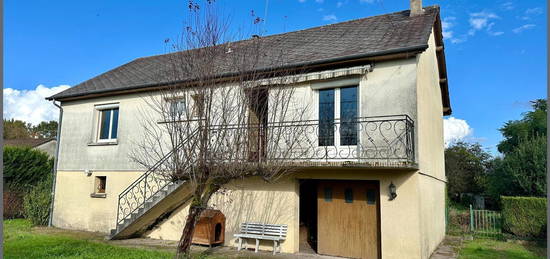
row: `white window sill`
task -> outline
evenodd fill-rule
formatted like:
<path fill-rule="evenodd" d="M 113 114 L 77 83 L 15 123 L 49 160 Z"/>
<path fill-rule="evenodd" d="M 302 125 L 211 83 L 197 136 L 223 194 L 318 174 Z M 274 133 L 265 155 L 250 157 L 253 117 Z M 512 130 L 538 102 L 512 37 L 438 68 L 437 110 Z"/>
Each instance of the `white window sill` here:
<path fill-rule="evenodd" d="M 113 141 L 97 142 L 93 142 L 86 144 L 89 146 L 105 146 L 114 145 L 118 145 L 118 141 L 114 140 Z"/>
<path fill-rule="evenodd" d="M 91 193 L 90 196 L 92 198 L 106 198 L 106 193 Z"/>
<path fill-rule="evenodd" d="M 174 123 L 181 122 L 192 122 L 196 121 L 205 120 L 204 118 L 194 117 L 194 118 L 182 120 L 167 120 L 169 121 L 163 120 L 157 121 L 157 124 Z"/>

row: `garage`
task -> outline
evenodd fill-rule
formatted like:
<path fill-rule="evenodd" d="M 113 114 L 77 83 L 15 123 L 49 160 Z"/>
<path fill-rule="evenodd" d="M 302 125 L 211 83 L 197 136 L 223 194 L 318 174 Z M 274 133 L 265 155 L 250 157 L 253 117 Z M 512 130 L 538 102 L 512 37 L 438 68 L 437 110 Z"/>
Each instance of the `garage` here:
<path fill-rule="evenodd" d="M 319 180 L 301 181 L 300 218 L 302 228 L 300 232 L 308 235 L 308 242 L 312 250 L 319 254 L 355 258 L 381 258 L 380 239 L 379 181 Z M 311 195 L 313 191 L 317 195 Z M 302 251 L 302 243 L 300 248 Z"/>

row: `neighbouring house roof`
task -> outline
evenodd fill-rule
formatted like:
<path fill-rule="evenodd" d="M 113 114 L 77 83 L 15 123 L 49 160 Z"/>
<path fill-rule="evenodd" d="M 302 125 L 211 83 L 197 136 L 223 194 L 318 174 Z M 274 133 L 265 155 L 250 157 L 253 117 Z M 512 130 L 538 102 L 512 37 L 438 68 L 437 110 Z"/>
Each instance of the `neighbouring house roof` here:
<path fill-rule="evenodd" d="M 26 139 L 4 139 L 4 146 L 26 147 L 33 148 L 54 140 L 56 139 L 54 138 L 41 138 L 37 139 L 33 138 L 28 138 Z"/>
<path fill-rule="evenodd" d="M 424 7 L 424 14 L 411 17 L 409 10 L 382 15 L 354 20 L 281 34 L 273 35 L 259 38 L 262 44 L 270 48 L 256 68 L 259 70 L 266 69 L 301 67 L 331 63 L 370 57 L 383 56 L 401 53 L 416 52 L 424 51 L 428 46 L 428 42 L 432 27 L 436 33 L 436 41 L 442 46 L 441 24 L 438 6 Z M 46 99 L 53 100 L 66 100 L 99 96 L 119 93 L 125 91 L 145 90 L 153 87 L 194 80 L 191 75 L 176 81 L 157 76 L 161 74 L 167 74 L 173 68 L 169 63 L 174 60 L 175 53 L 139 58 L 121 66 L 106 72 Z M 439 54 L 438 58 L 442 85 L 443 104 L 445 108 L 444 113 L 450 114 L 450 104 L 448 95 L 444 54 Z M 220 60 L 215 66 L 220 68 L 220 76 L 232 75 L 231 67 L 222 65 L 224 61 Z M 285 53 L 284 62 L 275 68 L 271 59 L 277 58 L 282 49 Z M 229 43 L 235 47 L 241 44 L 246 44 L 248 40 Z"/>

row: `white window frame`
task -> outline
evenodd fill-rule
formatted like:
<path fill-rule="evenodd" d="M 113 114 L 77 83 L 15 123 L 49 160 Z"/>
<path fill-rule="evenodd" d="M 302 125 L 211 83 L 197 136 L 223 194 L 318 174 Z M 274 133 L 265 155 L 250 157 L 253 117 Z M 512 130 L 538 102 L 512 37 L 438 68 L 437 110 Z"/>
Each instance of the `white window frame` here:
<path fill-rule="evenodd" d="M 188 111 L 188 105 L 187 98 L 184 96 L 181 97 L 167 98 L 166 101 L 168 105 L 168 114 L 171 119 L 178 119 L 183 115 L 185 115 Z M 177 112 L 180 112 L 177 110 L 178 106 L 176 106 L 176 112 L 176 113 L 173 113 L 172 109 L 172 105 L 174 105 L 176 103 L 180 103 L 183 102 L 183 110 L 181 114 L 177 113 Z"/>
<path fill-rule="evenodd" d="M 96 105 L 95 108 L 98 112 L 97 119 L 98 117 L 96 140 L 99 143 L 112 142 L 116 142 L 118 137 L 118 132 L 119 132 L 118 128 L 120 128 L 120 113 L 119 104 L 106 104 L 102 105 Z M 111 114 L 109 122 L 109 132 L 108 134 L 109 138 L 105 139 L 100 139 L 101 132 L 102 120 L 101 115 L 103 110 L 111 110 Z M 118 120 L 119 122 L 117 126 L 117 138 L 112 138 L 112 131 L 113 117 L 114 109 L 115 109 L 118 108 L 119 110 L 119 116 Z"/>
<path fill-rule="evenodd" d="M 348 81 L 344 81 L 341 83 L 329 85 L 330 84 L 323 84 L 325 85 L 317 84 L 316 87 L 311 87 L 315 93 L 315 105 L 317 112 L 317 118 L 319 121 L 319 90 L 324 89 L 334 89 L 334 120 L 339 122 L 341 127 L 341 120 L 340 116 L 341 102 L 340 104 L 341 96 L 341 88 L 353 87 L 357 87 L 357 111 L 358 117 L 361 117 L 361 111 L 360 84 L 354 84 L 350 85 L 349 83 L 355 82 L 355 79 L 353 79 Z M 360 133 L 358 133 L 356 145 L 341 145 L 340 140 L 340 133 L 337 129 L 334 135 L 334 143 L 333 147 L 348 147 L 359 146 L 359 143 L 361 143 Z M 318 86 L 321 85 L 322 87 Z"/>

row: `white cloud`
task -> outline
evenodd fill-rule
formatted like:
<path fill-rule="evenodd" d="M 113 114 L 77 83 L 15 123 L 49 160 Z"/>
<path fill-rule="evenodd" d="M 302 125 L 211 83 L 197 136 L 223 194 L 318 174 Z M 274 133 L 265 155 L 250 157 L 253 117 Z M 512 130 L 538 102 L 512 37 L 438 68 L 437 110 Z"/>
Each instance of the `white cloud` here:
<path fill-rule="evenodd" d="M 451 42 L 455 44 L 462 43 L 466 41 L 467 39 L 468 38 L 464 35 L 460 36 L 459 38 L 455 38 L 457 37 L 451 39 Z"/>
<path fill-rule="evenodd" d="M 307 0 L 297 0 L 301 3 L 303 3 Z"/>
<path fill-rule="evenodd" d="M 65 85 L 61 85 L 49 88 L 43 85 L 39 85 L 33 90 L 20 90 L 9 88 L 3 89 L 3 116 L 6 120 L 12 118 L 24 121 L 36 125 L 43 121 L 58 120 L 58 108 L 48 101 L 44 99 L 69 88 L 71 86 Z"/>
<path fill-rule="evenodd" d="M 538 7 L 534 8 L 530 8 L 525 11 L 525 14 L 528 15 L 538 15 L 543 13 L 543 12 L 542 8 Z"/>
<path fill-rule="evenodd" d="M 336 7 L 339 8 L 343 6 L 348 4 L 349 2 L 349 0 L 339 0 L 338 2 L 337 0 Z"/>
<path fill-rule="evenodd" d="M 328 14 L 330 15 L 324 15 L 322 19 L 324 20 L 322 21 L 328 21 L 332 22 L 337 21 L 337 17 L 333 14 Z"/>
<path fill-rule="evenodd" d="M 527 24 L 523 25 L 512 30 L 513 32 L 517 34 L 523 32 L 523 31 L 531 29 L 535 27 L 535 24 Z"/>
<path fill-rule="evenodd" d="M 476 13 L 470 13 L 470 16 L 469 21 L 470 25 L 474 31 L 483 29 L 488 25 L 488 21 L 493 19 L 497 19 L 499 18 L 496 14 L 488 12 L 480 12 Z"/>
<path fill-rule="evenodd" d="M 461 140 L 465 139 L 473 134 L 473 130 L 468 124 L 465 120 L 459 119 L 451 117 L 444 119 L 444 141 L 446 148 L 452 143 Z"/>
<path fill-rule="evenodd" d="M 443 32 L 442 34 L 444 38 L 451 39 L 453 36 L 453 31 L 443 31 Z"/>
<path fill-rule="evenodd" d="M 505 10 L 513 10 L 515 7 L 512 2 L 506 2 L 502 4 L 501 3 L 501 8 Z"/>
<path fill-rule="evenodd" d="M 505 32 L 499 31 L 493 31 L 492 27 L 496 24 L 490 21 L 495 20 L 501 18 L 494 13 L 490 12 L 481 11 L 483 12 L 471 13 L 469 14 L 470 16 L 469 20 L 470 28 L 468 32 L 468 36 L 474 36 L 477 31 L 484 30 L 486 31 L 488 35 L 494 36 L 498 36 L 503 34 Z"/>
<path fill-rule="evenodd" d="M 501 31 L 493 31 L 492 29 L 495 24 L 494 22 L 493 22 L 488 25 L 486 30 L 489 35 L 494 36 L 499 36 L 503 34 L 505 33 Z"/>
<path fill-rule="evenodd" d="M 451 29 L 454 25 L 454 21 L 457 19 L 454 17 L 447 17 L 442 20 L 443 37 L 449 39 L 451 39 L 453 36 L 453 32 Z"/>
<path fill-rule="evenodd" d="M 516 18 L 523 20 L 530 20 L 535 16 L 539 15 L 543 13 L 543 9 L 539 7 L 534 7 L 536 8 L 529 8 L 525 10 L 523 16 L 519 16 Z"/>
<path fill-rule="evenodd" d="M 358 2 L 362 3 L 366 3 L 370 4 L 374 3 L 375 0 L 361 0 Z"/>

